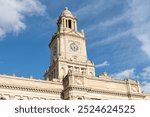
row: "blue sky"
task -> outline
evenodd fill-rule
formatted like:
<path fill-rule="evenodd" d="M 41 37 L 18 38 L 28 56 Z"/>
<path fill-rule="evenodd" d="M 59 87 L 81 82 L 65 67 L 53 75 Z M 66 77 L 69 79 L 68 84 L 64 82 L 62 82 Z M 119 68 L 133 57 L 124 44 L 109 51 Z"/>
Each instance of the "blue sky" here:
<path fill-rule="evenodd" d="M 44 72 L 48 67 L 50 63 L 50 52 L 48 47 L 52 34 L 57 31 L 56 20 L 66 5 L 72 13 L 77 16 L 78 22 L 78 30 L 84 29 L 87 41 L 87 48 L 89 59 L 95 63 L 96 69 L 96 74 L 98 75 L 105 71 L 110 75 L 116 79 L 125 79 L 129 78 L 140 81 L 143 90 L 150 93 L 150 12 L 150 1 L 148 0 L 89 0 L 22 0 L 0 0 L 0 74 L 15 74 L 18 76 L 22 76 L 26 77 L 33 76 L 33 78 L 42 79 Z"/>

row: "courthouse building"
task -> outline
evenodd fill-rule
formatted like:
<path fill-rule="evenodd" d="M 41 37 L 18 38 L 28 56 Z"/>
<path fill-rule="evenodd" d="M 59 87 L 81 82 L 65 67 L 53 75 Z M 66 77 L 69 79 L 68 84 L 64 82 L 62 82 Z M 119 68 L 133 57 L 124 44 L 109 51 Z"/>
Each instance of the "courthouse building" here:
<path fill-rule="evenodd" d="M 89 60 L 87 56 L 86 45 L 86 41 L 84 31 L 79 32 L 77 28 L 77 20 L 75 16 L 66 8 L 65 8 L 59 17 L 57 23 L 58 28 L 56 33 L 52 37 L 49 46 L 51 54 L 50 55 L 50 65 L 44 74 L 45 79 L 41 80 L 33 79 L 31 76 L 30 78 L 18 77 L 14 75 L 0 75 L 0 99 L 7 100 L 86 100 L 121 99 L 150 99 L 150 94 L 143 93 L 140 88 L 140 85 L 138 81 L 130 80 L 131 79 L 123 80 L 117 80 L 113 79 L 105 72 L 97 77 L 95 75 L 95 67 L 93 63 Z"/>

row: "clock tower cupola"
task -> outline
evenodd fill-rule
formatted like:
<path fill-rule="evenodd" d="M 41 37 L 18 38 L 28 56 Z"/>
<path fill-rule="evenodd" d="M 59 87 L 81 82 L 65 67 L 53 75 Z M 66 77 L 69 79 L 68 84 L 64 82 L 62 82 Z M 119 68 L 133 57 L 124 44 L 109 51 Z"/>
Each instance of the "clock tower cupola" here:
<path fill-rule="evenodd" d="M 58 31 L 61 31 L 59 32 L 67 30 L 68 28 L 68 30 L 77 31 L 77 20 L 75 16 L 73 15 L 72 14 L 68 9 L 66 6 L 64 10 L 59 17 L 58 21 L 57 22 L 58 27 Z"/>
<path fill-rule="evenodd" d="M 61 81 L 68 73 L 68 71 L 71 71 L 78 74 L 83 74 L 87 76 L 95 76 L 95 71 L 94 64 L 90 62 L 90 61 L 87 56 L 86 45 L 86 41 L 84 33 L 84 31 L 79 32 L 77 28 L 77 18 L 69 11 L 67 7 L 65 7 L 65 8 L 58 18 L 57 23 L 58 29 L 57 27 L 57 32 L 53 35 L 49 44 L 50 52 L 50 66 L 48 70 L 46 71 L 44 76 L 45 78 L 45 80 L 51 80 L 58 79 Z"/>

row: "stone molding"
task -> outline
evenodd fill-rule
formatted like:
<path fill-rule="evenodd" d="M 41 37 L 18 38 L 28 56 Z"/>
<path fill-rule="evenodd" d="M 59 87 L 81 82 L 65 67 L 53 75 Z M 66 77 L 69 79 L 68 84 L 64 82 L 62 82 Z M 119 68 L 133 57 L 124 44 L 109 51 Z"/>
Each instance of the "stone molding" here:
<path fill-rule="evenodd" d="M 94 64 L 86 62 L 85 64 L 85 62 L 77 61 L 76 62 L 62 58 L 57 60 L 61 62 L 66 62 L 66 63 L 80 65 L 85 66 L 89 65 L 87 66 L 92 67 L 94 66 Z"/>
<path fill-rule="evenodd" d="M 29 81 L 41 83 L 45 83 L 48 84 L 46 83 L 51 84 L 55 84 L 62 85 L 62 83 L 60 82 L 54 81 L 56 82 L 52 81 L 49 81 L 37 79 L 32 79 L 29 77 L 30 78 L 20 77 L 15 76 L 11 75 L 13 76 L 9 75 L 0 75 L 0 79 L 1 77 L 5 79 L 6 78 L 11 80 L 15 79 L 13 80 L 20 80 Z"/>
<path fill-rule="evenodd" d="M 8 85 L 0 84 L 0 88 L 7 89 L 18 90 L 22 91 L 26 91 L 37 92 L 44 93 L 55 94 L 59 94 L 60 95 L 62 91 L 63 90 L 57 89 L 59 90 L 55 89 L 48 90 L 46 89 L 40 89 L 29 87 L 22 87 L 14 85 Z"/>
<path fill-rule="evenodd" d="M 90 93 L 99 94 L 103 94 L 117 96 L 128 97 L 128 94 L 126 93 L 117 92 L 105 90 L 95 89 L 90 88 L 86 87 L 81 87 L 77 86 L 79 87 L 73 86 L 69 86 L 65 89 L 64 90 L 63 92 L 70 91 L 74 90 L 87 92 Z M 147 96 L 146 95 L 136 94 L 131 94 L 133 93 L 130 94 L 131 98 L 134 97 L 139 97 L 143 99 Z"/>
<path fill-rule="evenodd" d="M 86 77 L 86 78 L 91 80 L 97 80 L 102 81 L 111 82 L 123 84 L 127 84 L 127 80 L 123 80 L 111 79 L 106 79 L 102 78 L 104 79 L 98 77 L 94 77 L 94 79 L 93 78 L 92 76 L 92 78 Z M 138 85 L 138 81 L 137 83 L 135 82 L 130 82 L 131 85 Z"/>
<path fill-rule="evenodd" d="M 61 35 L 65 35 L 75 37 L 85 39 L 85 37 L 81 34 L 83 33 L 75 32 L 77 33 L 72 33 L 72 31 L 66 32 L 68 31 L 64 32 L 66 31 L 58 33 Z M 70 32 L 70 33 L 69 34 L 69 32 Z"/>

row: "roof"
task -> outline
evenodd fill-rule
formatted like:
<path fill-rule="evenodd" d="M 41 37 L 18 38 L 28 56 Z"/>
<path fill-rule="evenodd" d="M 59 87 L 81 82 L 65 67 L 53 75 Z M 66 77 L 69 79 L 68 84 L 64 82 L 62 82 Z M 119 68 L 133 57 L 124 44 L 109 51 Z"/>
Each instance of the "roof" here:
<path fill-rule="evenodd" d="M 61 14 L 61 16 L 65 16 L 74 17 L 72 13 L 68 10 L 68 6 L 67 8 L 66 6 Z"/>

